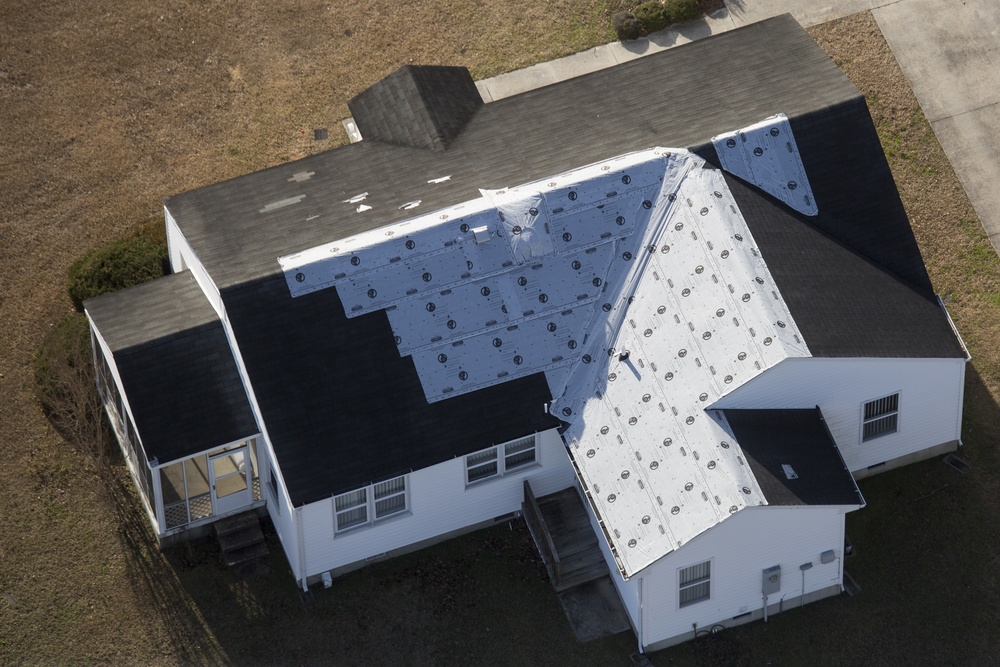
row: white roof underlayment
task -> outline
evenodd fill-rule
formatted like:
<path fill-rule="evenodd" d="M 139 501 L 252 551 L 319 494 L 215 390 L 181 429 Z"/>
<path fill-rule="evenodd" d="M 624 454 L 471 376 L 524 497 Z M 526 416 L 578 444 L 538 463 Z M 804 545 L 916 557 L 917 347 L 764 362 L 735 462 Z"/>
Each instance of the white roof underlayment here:
<path fill-rule="evenodd" d="M 767 503 L 736 441 L 707 411 L 717 399 L 785 358 L 810 353 L 758 250 L 721 173 L 687 150 L 655 148 L 622 156 L 517 187 L 483 192 L 480 198 L 279 259 L 293 297 L 335 285 L 348 317 L 385 309 L 401 355 L 411 355 L 427 399 L 430 403 L 538 372 L 544 372 L 553 396 L 549 410 L 569 425 L 563 434 L 626 578 L 744 507 Z M 815 214 L 815 205 L 787 120 L 782 115 L 716 139 L 724 144 L 734 136 L 749 157 L 769 160 L 751 168 L 736 159 L 738 174 L 806 214 Z"/>

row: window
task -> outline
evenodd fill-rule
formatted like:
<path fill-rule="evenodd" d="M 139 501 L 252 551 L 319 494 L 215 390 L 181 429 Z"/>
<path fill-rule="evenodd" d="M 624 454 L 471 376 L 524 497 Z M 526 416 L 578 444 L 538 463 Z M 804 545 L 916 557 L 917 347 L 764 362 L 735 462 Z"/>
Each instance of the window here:
<path fill-rule="evenodd" d="M 710 588 L 711 560 L 702 563 L 681 569 L 679 575 L 679 606 L 684 607 L 710 598 Z"/>
<path fill-rule="evenodd" d="M 279 482 L 273 466 L 269 468 L 269 478 L 268 485 L 272 499 L 273 499 L 276 512 L 280 514 L 281 500 L 281 496 L 279 486 Z"/>
<path fill-rule="evenodd" d="M 529 436 L 505 444 L 492 447 L 466 456 L 466 483 L 471 484 L 487 479 L 502 476 L 509 472 L 535 464 L 537 460 L 535 436 Z"/>
<path fill-rule="evenodd" d="M 336 496 L 334 500 L 335 508 L 335 532 L 341 532 L 355 527 L 364 525 L 404 512 L 408 509 L 407 502 L 407 476 L 401 476 L 347 493 Z"/>
<path fill-rule="evenodd" d="M 862 441 L 868 441 L 886 435 L 897 432 L 898 428 L 898 403 L 899 393 L 891 395 L 865 403 L 863 410 L 863 426 Z"/>

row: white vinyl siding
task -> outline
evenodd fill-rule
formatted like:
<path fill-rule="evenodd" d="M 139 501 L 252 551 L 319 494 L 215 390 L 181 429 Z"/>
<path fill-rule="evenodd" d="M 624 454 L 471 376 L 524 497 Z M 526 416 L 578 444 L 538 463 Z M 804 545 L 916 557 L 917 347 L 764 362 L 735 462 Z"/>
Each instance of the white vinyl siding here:
<path fill-rule="evenodd" d="M 744 509 L 642 570 L 642 641 L 647 647 L 674 637 L 691 638 L 693 623 L 699 628 L 708 628 L 715 624 L 732 624 L 733 617 L 762 609 L 761 580 L 763 570 L 778 565 L 782 572 L 780 593 L 769 597 L 769 605 L 776 605 L 784 598 L 784 609 L 797 602 L 799 596 L 841 584 L 845 508 L 810 506 L 763 506 Z M 835 551 L 835 561 L 823 564 L 819 555 L 828 550 Z M 805 563 L 813 563 L 803 576 L 799 567 Z M 619 585 L 623 598 L 629 589 Z M 620 576 L 613 572 L 613 579 L 620 580 Z"/>
<path fill-rule="evenodd" d="M 433 466 L 411 472 L 406 477 L 406 511 L 388 515 L 385 521 L 378 520 L 332 535 L 331 526 L 335 526 L 337 510 L 334 498 L 311 503 L 301 508 L 302 534 L 305 557 L 305 576 L 314 577 L 325 571 L 363 564 L 368 559 L 487 522 L 519 512 L 524 497 L 523 482 L 528 478 L 535 493 L 540 496 L 566 488 L 574 483 L 575 477 L 561 438 L 555 430 L 538 433 L 536 440 L 536 464 L 518 469 L 521 474 L 510 474 L 487 483 L 466 486 L 465 457 L 457 457 Z M 395 510 L 398 497 L 388 494 L 385 511 Z M 373 501 L 369 516 L 376 511 Z M 401 514 L 405 519 L 395 520 Z M 303 575 L 296 572 L 296 579 Z"/>
<path fill-rule="evenodd" d="M 868 441 L 897 432 L 898 428 L 898 417 L 899 393 L 895 393 L 872 401 L 866 402 L 863 407 L 863 426 L 862 441 Z"/>
<path fill-rule="evenodd" d="M 872 359 L 804 358 L 785 360 L 719 400 L 711 408 L 767 409 L 821 408 L 826 423 L 851 471 L 862 471 L 871 466 L 960 439 L 962 399 L 965 371 L 965 359 Z M 885 397 L 899 392 L 897 420 L 899 426 L 906 429 L 863 442 L 863 404 L 875 397 Z"/>
<path fill-rule="evenodd" d="M 334 497 L 335 511 L 335 532 L 341 532 L 398 514 L 407 510 L 407 475 L 391 479 Z"/>
<path fill-rule="evenodd" d="M 683 568 L 679 572 L 679 607 L 682 608 L 711 598 L 711 560 L 698 564 Z"/>
<path fill-rule="evenodd" d="M 466 467 L 466 484 L 473 484 L 484 480 L 503 476 L 509 472 L 531 466 L 537 462 L 537 451 L 535 435 L 533 435 L 476 452 L 465 457 Z"/>

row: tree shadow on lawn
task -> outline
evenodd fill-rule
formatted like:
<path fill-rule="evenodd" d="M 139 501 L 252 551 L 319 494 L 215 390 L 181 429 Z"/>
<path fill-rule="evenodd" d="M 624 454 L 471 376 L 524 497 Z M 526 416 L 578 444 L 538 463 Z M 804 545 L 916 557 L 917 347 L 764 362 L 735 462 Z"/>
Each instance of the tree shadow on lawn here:
<path fill-rule="evenodd" d="M 241 581 L 223 564 L 216 541 L 207 538 L 160 551 L 126 473 L 114 489 L 122 542 L 127 547 L 130 579 L 137 595 L 147 596 L 167 635 L 176 661 L 185 664 L 297 664 L 308 663 L 408 665 L 479 664 L 541 665 L 572 664 L 627 665 L 636 639 L 628 632 L 587 644 L 577 644 L 523 521 L 519 520 L 476 532 L 339 577 L 330 589 L 314 585 L 306 602 L 301 595 L 272 526 L 266 526 L 271 574 Z"/>

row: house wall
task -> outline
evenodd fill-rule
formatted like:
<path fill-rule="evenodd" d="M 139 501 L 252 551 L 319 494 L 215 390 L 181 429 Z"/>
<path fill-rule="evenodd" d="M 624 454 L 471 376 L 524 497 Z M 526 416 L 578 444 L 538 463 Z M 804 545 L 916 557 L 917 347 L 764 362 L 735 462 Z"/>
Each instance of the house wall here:
<path fill-rule="evenodd" d="M 714 625 L 736 625 L 763 617 L 762 570 L 778 564 L 781 568 L 781 592 L 768 597 L 770 615 L 841 591 L 845 508 L 808 506 L 760 506 L 742 510 L 640 572 L 642 596 L 642 642 L 647 650 L 655 650 L 694 638 L 696 623 L 698 630 L 708 630 Z M 709 599 L 679 608 L 679 569 L 711 560 L 711 591 Z M 832 563 L 820 564 L 820 553 L 832 549 L 836 557 Z M 813 567 L 805 572 L 804 586 L 800 565 L 811 562 Z"/>
<path fill-rule="evenodd" d="M 172 271 L 190 270 L 210 303 L 220 318 L 256 420 L 262 430 L 258 443 L 258 454 L 261 470 L 262 496 L 267 502 L 267 509 L 277 532 L 292 570 L 297 579 L 301 577 L 300 510 L 293 510 L 287 491 L 287 486 L 277 463 L 273 447 L 245 366 L 218 288 L 184 236 L 169 210 L 165 206 L 164 211 L 169 258 Z M 269 485 L 271 472 L 278 476 L 280 498 L 275 499 Z"/>
<path fill-rule="evenodd" d="M 184 236 L 168 209 L 164 208 L 168 253 L 172 273 L 178 272 L 189 268 L 206 297 L 221 319 L 225 319 L 224 309 L 219 290 L 203 265 Z"/>
<path fill-rule="evenodd" d="M 905 359 L 788 358 L 719 400 L 712 408 L 811 408 L 819 406 L 849 468 L 863 475 L 873 466 L 901 458 L 905 461 L 927 450 L 928 456 L 937 453 L 940 445 L 953 450 L 960 439 L 962 402 L 966 361 L 962 359 Z M 899 392 L 899 413 L 898 432 L 865 442 L 861 442 L 862 412 L 864 402 Z"/>
<path fill-rule="evenodd" d="M 523 481 L 528 478 L 536 495 L 544 495 L 572 486 L 575 477 L 561 438 L 554 429 L 537 435 L 537 465 L 467 487 L 465 483 L 465 457 L 458 457 L 443 463 L 410 473 L 408 477 L 408 512 L 334 535 L 334 507 L 333 498 L 301 507 L 302 533 L 305 550 L 303 570 L 310 579 L 326 571 L 345 572 L 378 557 L 396 555 L 392 552 L 455 534 L 520 510 L 523 499 Z"/>
<path fill-rule="evenodd" d="M 593 507 L 582 491 L 580 495 L 584 496 L 584 504 L 592 528 L 597 536 L 597 540 L 609 570 L 610 576 L 629 619 L 633 629 L 638 636 L 639 620 L 639 578 L 626 579 L 622 577 L 616 560 L 611 550 L 610 546 L 598 521 Z M 576 486 L 580 489 L 579 479 Z"/>

